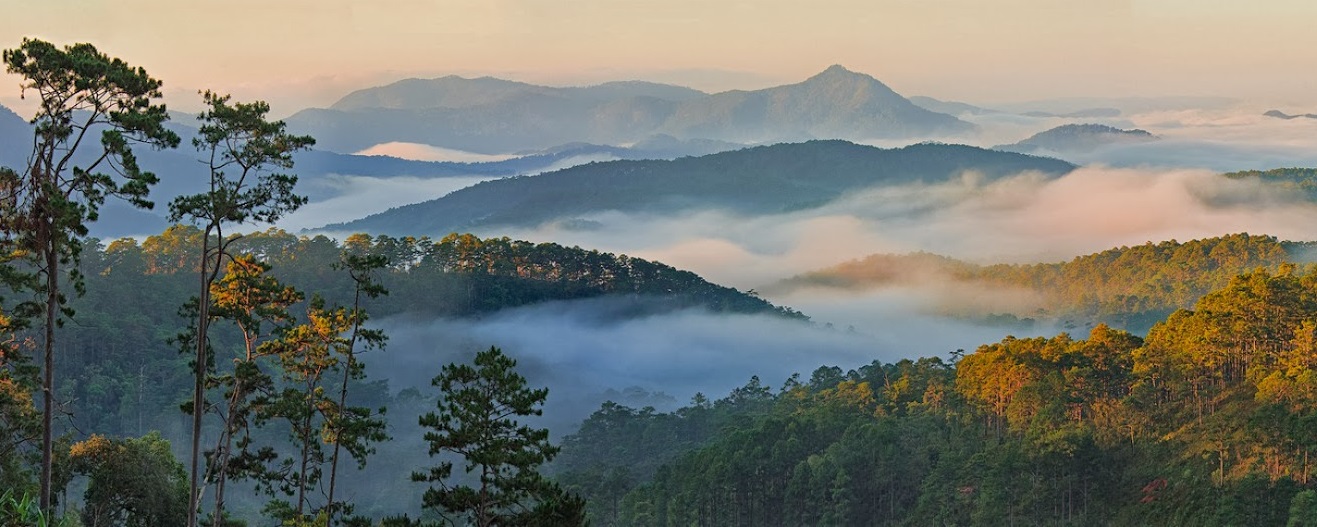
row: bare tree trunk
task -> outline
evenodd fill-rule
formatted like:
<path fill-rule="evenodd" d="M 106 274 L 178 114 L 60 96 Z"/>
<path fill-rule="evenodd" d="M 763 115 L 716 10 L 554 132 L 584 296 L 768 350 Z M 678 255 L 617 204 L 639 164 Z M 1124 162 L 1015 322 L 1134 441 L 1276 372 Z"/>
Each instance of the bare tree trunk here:
<path fill-rule="evenodd" d="M 59 307 L 58 279 L 59 261 L 56 250 L 52 243 L 53 237 L 52 227 L 42 219 L 42 228 L 46 231 L 37 237 L 44 238 L 43 250 L 45 254 L 47 273 L 46 279 L 47 297 L 44 352 L 43 393 L 42 456 L 40 509 L 48 515 L 53 515 L 52 500 L 53 446 L 53 414 L 54 406 L 53 379 L 54 357 L 54 336 Z"/>
<path fill-rule="evenodd" d="M 355 343 L 361 323 L 361 318 L 354 318 L 353 328 L 347 347 L 347 356 L 338 404 L 338 421 L 336 425 L 334 447 L 332 452 L 328 493 L 327 497 L 328 519 L 328 526 L 333 527 L 337 508 L 334 500 L 337 478 L 337 470 L 341 448 L 343 424 L 342 420 L 345 413 L 349 380 L 355 360 Z M 362 285 L 358 282 L 354 297 L 353 317 L 360 317 L 361 293 Z"/>
<path fill-rule="evenodd" d="M 209 265 L 210 249 L 209 243 L 210 229 L 203 231 L 203 249 L 200 259 L 201 267 L 199 271 L 200 283 L 196 340 L 196 367 L 193 400 L 191 450 L 191 468 L 188 522 L 186 527 L 197 527 L 200 496 L 199 474 L 200 441 L 202 418 L 204 411 L 204 396 L 208 357 L 206 351 L 210 301 L 209 286 L 219 266 L 221 253 L 217 247 L 216 262 L 213 270 Z M 222 509 L 216 509 L 216 522 L 220 521 Z"/>

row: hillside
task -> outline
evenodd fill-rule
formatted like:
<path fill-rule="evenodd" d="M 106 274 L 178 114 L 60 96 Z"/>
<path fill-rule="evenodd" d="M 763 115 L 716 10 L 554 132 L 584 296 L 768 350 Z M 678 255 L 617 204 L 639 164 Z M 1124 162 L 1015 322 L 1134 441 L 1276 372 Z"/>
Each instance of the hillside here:
<path fill-rule="evenodd" d="M 952 115 L 984 115 L 997 114 L 1002 112 L 991 109 L 955 101 L 947 101 L 925 96 L 912 96 L 908 98 L 911 103 L 930 111 Z"/>
<path fill-rule="evenodd" d="M 1058 263 L 977 265 L 927 253 L 904 255 L 878 254 L 788 279 L 763 290 L 770 295 L 802 287 L 825 287 L 851 289 L 944 283 L 1030 292 L 1037 301 L 1026 306 L 1001 306 L 1002 313 L 1020 317 L 1042 317 L 1103 322 L 1141 332 L 1174 310 L 1189 307 L 1207 292 L 1222 287 L 1235 275 L 1257 268 L 1279 269 L 1285 262 L 1302 263 L 1312 261 L 1314 243 L 1281 242 L 1270 236 L 1233 235 L 1185 242 L 1169 241 L 1112 249 Z"/>
<path fill-rule="evenodd" d="M 839 141 L 813 141 L 804 143 L 780 144 L 676 160 L 618 161 L 584 165 L 534 176 L 487 181 L 455 192 L 437 200 L 401 207 L 345 224 L 328 226 L 324 228 L 392 234 L 414 232 L 438 235 L 488 225 L 533 225 L 550 221 L 578 219 L 583 215 L 611 210 L 627 212 L 661 212 L 714 208 L 746 213 L 777 213 L 816 207 L 841 196 L 844 192 L 884 185 L 945 181 L 971 169 L 990 179 L 1032 170 L 1054 176 L 1069 172 L 1074 166 L 1059 160 L 986 150 L 962 145 L 920 144 L 898 149 L 884 149 Z"/>
<path fill-rule="evenodd" d="M 710 137 L 742 142 L 760 142 L 822 138 L 862 139 L 917 137 L 967 132 L 972 126 L 951 116 L 926 110 L 912 103 L 875 78 L 835 65 L 801 83 L 753 91 L 734 91 L 721 93 L 683 103 L 661 127 L 661 131 L 680 137 Z"/>
<path fill-rule="evenodd" d="M 1305 197 L 1310 200 L 1317 200 L 1317 168 L 1302 168 L 1292 167 L 1266 170 L 1250 170 L 1226 173 L 1222 176 L 1230 179 L 1243 180 L 1255 179 L 1269 185 L 1274 186 L 1292 195 Z"/>
<path fill-rule="evenodd" d="M 605 402 L 564 444 L 555 478 L 586 498 L 594 524 L 623 525 L 1313 525 L 1317 512 L 1310 461 L 1317 357 L 1312 346 L 1317 314 L 1317 270 L 1301 274 L 1291 268 L 1275 273 L 1256 271 L 1233 277 L 1192 305 L 1161 320 L 1144 339 L 1103 325 L 1081 333 L 1029 338 L 1012 337 L 946 355 L 873 362 L 849 369 L 824 364 L 811 374 L 787 378 L 778 389 L 756 377 L 717 400 L 698 395 L 687 406 L 668 413 Z"/>
<path fill-rule="evenodd" d="M 703 139 L 747 143 L 824 138 L 864 139 L 942 136 L 970 131 L 972 126 L 953 117 L 919 108 L 872 77 L 834 66 L 800 83 L 752 91 L 732 91 L 710 95 L 674 86 L 640 82 L 620 82 L 580 88 L 553 88 L 491 78 L 467 79 L 450 76 L 428 81 L 412 80 L 355 92 L 329 108 L 304 110 L 288 118 L 291 130 L 316 136 L 322 149 L 353 153 L 377 144 L 399 141 L 491 154 L 543 149 L 564 143 L 581 142 L 617 145 L 640 141 L 659 133 L 682 139 Z"/>
<path fill-rule="evenodd" d="M 20 164 L 26 163 L 26 156 L 30 154 L 31 144 L 31 128 L 25 120 L 8 108 L 0 105 L 0 166 L 7 166 L 17 169 Z"/>
<path fill-rule="evenodd" d="M 1043 153 L 1071 153 L 1088 152 L 1106 145 L 1140 143 L 1158 140 L 1158 137 L 1144 130 L 1138 129 L 1126 130 L 1099 124 L 1067 124 L 1044 131 L 1016 143 L 994 146 L 996 150 L 1038 154 Z"/>
<path fill-rule="evenodd" d="M 441 319 L 463 319 L 468 322 L 507 309 L 544 303 L 602 299 L 615 299 L 601 316 L 622 320 L 692 308 L 718 313 L 767 314 L 789 320 L 808 320 L 804 315 L 739 291 L 709 283 L 693 273 L 643 259 L 554 244 L 453 235 L 443 239 L 352 236 L 341 244 L 325 237 L 299 237 L 279 230 L 244 236 L 234 248 L 251 253 L 274 267 L 272 274 L 285 283 L 324 297 L 328 303 L 352 303 L 353 282 L 347 273 L 333 269 L 343 249 L 386 256 L 391 264 L 376 278 L 391 293 L 370 302 L 373 319 L 397 316 L 432 322 Z M 165 341 L 185 326 L 177 313 L 179 304 L 195 292 L 195 262 L 200 233 L 194 227 L 175 227 L 140 242 L 126 238 L 83 254 L 88 294 L 73 301 L 78 320 L 63 333 L 69 351 L 61 368 L 74 382 L 69 388 L 77 426 L 107 434 L 131 433 L 144 417 L 148 426 L 168 430 L 177 419 L 176 397 L 190 386 L 177 350 Z M 141 366 L 161 377 L 154 389 L 160 400 L 115 402 L 125 389 L 134 394 L 137 386 L 119 387 L 118 379 L 136 379 Z M 233 334 L 222 334 L 216 344 L 221 350 L 232 344 Z"/>

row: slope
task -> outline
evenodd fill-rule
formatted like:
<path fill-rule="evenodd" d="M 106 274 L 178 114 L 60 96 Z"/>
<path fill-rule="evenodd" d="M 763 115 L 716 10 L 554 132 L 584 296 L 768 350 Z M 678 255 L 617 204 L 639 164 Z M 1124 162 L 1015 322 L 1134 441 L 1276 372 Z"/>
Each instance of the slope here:
<path fill-rule="evenodd" d="M 948 180 L 970 169 L 991 179 L 1032 170 L 1055 176 L 1071 171 L 1075 166 L 1059 160 L 986 150 L 962 145 L 920 144 L 898 149 L 883 149 L 836 140 L 781 144 L 674 160 L 622 161 L 589 164 L 531 177 L 520 177 L 484 182 L 432 201 L 401 207 L 346 224 L 332 225 L 325 229 L 393 233 L 405 232 L 439 234 L 489 225 L 532 225 L 610 210 L 655 213 L 714 208 L 744 213 L 775 213 L 817 207 L 847 192 L 876 186 Z"/>
<path fill-rule="evenodd" d="M 1301 263 L 1313 261 L 1314 242 L 1283 242 L 1269 236 L 1237 234 L 1182 243 L 1173 240 L 1130 247 L 1119 247 L 1057 263 L 979 265 L 927 253 L 903 255 L 878 254 L 788 279 L 763 289 L 770 297 L 806 287 L 840 288 L 849 290 L 895 286 L 944 284 L 1030 291 L 1039 303 L 1015 309 L 1009 314 L 1021 317 L 1043 316 L 1064 319 L 1085 319 L 1143 331 L 1174 310 L 1189 307 L 1207 292 L 1225 286 L 1233 276 L 1261 267 L 1275 269 L 1288 262 Z"/>
<path fill-rule="evenodd" d="M 452 76 L 428 81 L 411 80 L 355 92 L 327 109 L 307 109 L 288 118 L 291 129 L 318 137 L 320 148 L 352 153 L 384 142 L 411 142 L 486 154 L 499 154 L 547 148 L 564 143 L 586 142 L 616 145 L 640 141 L 659 133 L 682 139 L 709 139 L 737 142 L 767 142 L 820 138 L 867 139 L 941 136 L 968 132 L 974 127 L 951 116 L 921 109 L 872 77 L 834 66 L 800 83 L 752 91 L 733 91 L 710 95 L 685 88 L 642 82 L 620 82 L 580 88 L 553 88 L 491 78 L 467 79 Z"/>

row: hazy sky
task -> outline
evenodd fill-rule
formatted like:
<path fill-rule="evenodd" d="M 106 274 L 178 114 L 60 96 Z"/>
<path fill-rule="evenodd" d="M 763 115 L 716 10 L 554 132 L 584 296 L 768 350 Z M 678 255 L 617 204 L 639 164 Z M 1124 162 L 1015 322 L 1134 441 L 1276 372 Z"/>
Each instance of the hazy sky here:
<path fill-rule="evenodd" d="M 905 95 L 924 95 L 983 103 L 1064 96 L 1223 95 L 1316 112 L 1317 60 L 1317 2 L 1304 0 L 869 0 L 239 0 L 0 0 L 0 47 L 15 47 L 25 35 L 63 43 L 87 41 L 164 79 L 174 108 L 195 108 L 197 88 L 209 88 L 273 102 L 276 114 L 285 115 L 304 106 L 325 106 L 352 89 L 409 77 L 483 74 L 550 84 L 584 84 L 626 78 L 682 83 L 708 90 L 753 88 L 798 81 L 836 62 L 877 77 Z M 0 104 L 16 104 L 17 79 L 0 77 Z"/>

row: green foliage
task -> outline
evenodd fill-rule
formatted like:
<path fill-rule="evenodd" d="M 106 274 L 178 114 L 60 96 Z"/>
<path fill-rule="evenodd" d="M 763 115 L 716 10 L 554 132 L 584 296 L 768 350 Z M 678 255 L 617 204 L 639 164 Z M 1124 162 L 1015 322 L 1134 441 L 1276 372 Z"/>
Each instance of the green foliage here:
<path fill-rule="evenodd" d="M 87 525 L 124 525 L 136 527 L 164 527 L 184 524 L 187 511 L 187 476 L 182 464 L 175 460 L 169 445 L 156 431 L 138 439 L 110 439 L 96 435 L 73 445 L 69 453 L 73 472 L 90 478 L 83 501 L 82 522 Z"/>
<path fill-rule="evenodd" d="M 448 453 L 463 457 L 464 472 L 478 477 L 474 487 L 453 481 L 453 462 L 443 461 L 423 472 L 413 472 L 413 481 L 439 484 L 425 491 L 423 502 L 425 507 L 479 526 L 508 524 L 527 525 L 581 525 L 584 503 L 543 478 L 536 470 L 555 456 L 559 449 L 550 444 L 547 429 L 535 429 L 520 423 L 519 418 L 538 415 L 549 390 L 527 388 L 525 379 L 515 371 L 516 361 L 506 356 L 496 347 L 477 354 L 471 365 L 454 363 L 445 366 L 432 383 L 443 395 L 436 410 L 419 417 L 420 426 L 430 429 L 425 434 L 431 456 Z"/>
<path fill-rule="evenodd" d="M 264 101 L 230 104 L 231 97 L 206 91 L 202 93 L 207 109 L 197 117 L 202 123 L 193 144 L 209 166 L 210 183 L 208 192 L 175 198 L 170 205 L 170 221 L 191 220 L 222 236 L 218 230 L 225 224 L 240 224 L 248 222 L 271 223 L 306 203 L 306 198 L 292 192 L 298 178 L 293 175 L 270 172 L 269 168 L 290 169 L 293 165 L 292 154 L 316 144 L 312 137 L 287 134 L 285 122 L 265 120 L 270 108 Z"/>
<path fill-rule="evenodd" d="M 33 454 L 35 450 L 33 443 L 41 434 L 41 419 L 34 404 L 33 392 L 38 389 L 37 373 L 26 356 L 30 352 L 31 342 L 18 337 L 8 318 L 0 317 L 0 355 L 0 488 L 14 490 L 27 489 L 32 482 L 29 467 L 34 464 Z"/>
<path fill-rule="evenodd" d="M 12 487 L 0 492 L 0 525 L 7 527 L 30 527 L 34 526 L 45 527 L 49 523 L 39 504 L 38 499 L 26 493 L 20 495 L 16 493 Z"/>

